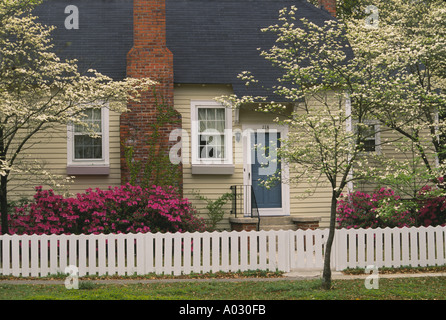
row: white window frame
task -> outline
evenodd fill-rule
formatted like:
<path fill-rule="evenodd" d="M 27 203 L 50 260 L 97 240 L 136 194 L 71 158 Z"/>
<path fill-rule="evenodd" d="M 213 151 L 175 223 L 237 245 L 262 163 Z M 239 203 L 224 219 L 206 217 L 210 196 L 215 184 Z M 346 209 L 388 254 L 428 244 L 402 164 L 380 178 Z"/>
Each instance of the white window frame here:
<path fill-rule="evenodd" d="M 74 159 L 75 151 L 75 145 L 74 147 L 75 139 L 75 127 L 72 123 L 67 126 L 67 167 L 108 167 L 110 163 L 109 154 L 109 109 L 106 107 L 101 107 L 101 119 L 102 151 L 102 159 Z"/>
<path fill-rule="evenodd" d="M 213 100 L 191 100 L 191 157 L 192 165 L 232 165 L 233 163 L 232 129 L 232 108 L 229 108 Z M 225 128 L 224 133 L 225 153 L 225 157 L 221 159 L 202 159 L 198 157 L 199 145 L 198 137 L 199 133 L 198 120 L 198 108 L 221 108 L 225 110 Z"/>

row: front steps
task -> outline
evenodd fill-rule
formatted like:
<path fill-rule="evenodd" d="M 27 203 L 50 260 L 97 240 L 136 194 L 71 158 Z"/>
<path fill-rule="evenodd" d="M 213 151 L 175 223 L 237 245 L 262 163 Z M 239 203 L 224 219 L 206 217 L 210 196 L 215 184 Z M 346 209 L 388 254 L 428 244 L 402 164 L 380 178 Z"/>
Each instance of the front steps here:
<path fill-rule="evenodd" d="M 260 220 L 260 230 L 295 230 L 298 228 L 297 227 L 293 221 L 291 216 L 284 216 L 282 217 L 261 217 Z"/>
<path fill-rule="evenodd" d="M 240 231 L 254 231 L 259 227 L 260 230 L 280 230 L 315 229 L 319 228 L 321 217 L 299 216 L 274 216 L 276 217 L 268 216 L 260 216 L 260 226 L 258 226 L 258 222 L 257 218 L 244 217 L 242 218 L 236 218 L 232 217 L 230 218 L 231 230 Z"/>

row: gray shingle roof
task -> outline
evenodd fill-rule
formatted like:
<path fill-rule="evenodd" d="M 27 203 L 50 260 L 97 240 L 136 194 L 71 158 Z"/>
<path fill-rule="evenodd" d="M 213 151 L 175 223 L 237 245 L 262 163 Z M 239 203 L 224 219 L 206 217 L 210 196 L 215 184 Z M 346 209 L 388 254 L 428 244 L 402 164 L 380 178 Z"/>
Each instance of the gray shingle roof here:
<path fill-rule="evenodd" d="M 79 60 L 78 64 L 81 72 L 92 68 L 116 80 L 123 79 L 126 74 L 126 56 L 133 43 L 133 0 L 45 0 L 34 12 L 42 23 L 56 26 L 53 36 L 56 47 L 56 51 L 61 58 L 75 58 Z M 69 14 L 63 13 L 68 5 L 74 5 L 78 7 L 79 13 L 79 29 L 66 29 L 64 23 Z"/>
<path fill-rule="evenodd" d="M 315 7 L 304 0 L 166 0 L 167 45 L 174 55 L 174 82 L 180 83 L 232 84 L 235 92 L 240 95 L 248 93 L 244 85 L 236 76 L 242 71 L 250 70 L 261 83 L 270 84 L 278 78 L 278 73 L 264 58 L 260 57 L 257 48 L 268 49 L 274 44 L 275 38 L 273 34 L 263 33 L 259 29 L 276 23 L 280 9 L 294 5 L 298 8 L 297 15 L 319 24 L 332 17 L 327 13 Z M 47 0 L 34 11 L 43 23 L 55 25 L 54 38 L 57 51 L 62 58 L 78 58 L 81 70 L 92 68 L 115 79 L 123 79 L 126 73 L 126 54 L 132 48 L 133 34 L 132 0 Z M 67 30 L 64 26 L 65 19 L 68 15 L 63 12 L 68 5 L 76 5 L 79 10 L 79 29 Z M 249 94 L 260 94 L 264 92 L 251 92 Z"/>
<path fill-rule="evenodd" d="M 279 10 L 294 5 L 298 8 L 297 18 L 304 17 L 318 24 L 322 24 L 325 20 L 333 18 L 327 13 L 315 7 L 304 0 L 167 0 L 167 20 L 168 48 L 173 52 L 174 62 L 175 82 L 182 83 L 231 83 L 236 94 L 264 94 L 264 92 L 249 86 L 249 93 L 243 82 L 237 79 L 237 75 L 242 71 L 250 71 L 263 84 L 268 86 L 275 82 L 280 73 L 271 66 L 269 62 L 259 55 L 257 48 L 268 49 L 274 45 L 276 39 L 274 34 L 261 32 L 260 29 L 278 23 Z"/>

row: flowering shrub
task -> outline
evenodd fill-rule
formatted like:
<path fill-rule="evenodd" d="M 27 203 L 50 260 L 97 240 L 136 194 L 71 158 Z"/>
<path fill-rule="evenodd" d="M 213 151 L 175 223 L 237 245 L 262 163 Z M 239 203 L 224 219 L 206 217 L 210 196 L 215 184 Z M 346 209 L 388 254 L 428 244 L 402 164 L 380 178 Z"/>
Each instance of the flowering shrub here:
<path fill-rule="evenodd" d="M 195 211 L 187 199 L 181 199 L 173 188 L 164 189 L 158 186 L 144 189 L 140 187 L 127 184 L 126 185 L 105 190 L 97 189 L 89 189 L 73 198 L 65 198 L 61 195 L 57 195 L 51 190 L 43 190 L 42 187 L 37 187 L 33 203 L 15 208 L 15 213 L 10 216 L 10 234 L 72 234 L 125 233 L 205 231 L 205 223 L 203 219 L 197 217 Z"/>
<path fill-rule="evenodd" d="M 398 227 L 413 226 L 417 223 L 414 215 L 415 209 L 415 203 L 403 201 L 391 189 L 381 188 L 370 195 L 359 191 L 352 193 L 338 201 L 337 212 L 337 220 L 339 228 L 357 228 Z"/>
<path fill-rule="evenodd" d="M 442 194 L 443 190 L 435 190 L 429 186 L 425 186 L 420 192 L 419 196 L 423 204 L 420 210 L 418 219 L 421 225 L 425 226 L 429 226 L 446 225 L 446 195 Z"/>

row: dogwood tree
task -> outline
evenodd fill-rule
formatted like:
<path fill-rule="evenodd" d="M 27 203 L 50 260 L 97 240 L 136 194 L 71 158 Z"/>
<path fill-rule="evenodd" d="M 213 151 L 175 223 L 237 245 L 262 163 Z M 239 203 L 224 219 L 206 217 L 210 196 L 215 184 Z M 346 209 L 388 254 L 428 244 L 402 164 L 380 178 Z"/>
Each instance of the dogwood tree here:
<path fill-rule="evenodd" d="M 323 276 L 323 288 L 331 288 L 330 256 L 335 232 L 337 200 L 348 184 L 356 179 L 375 178 L 379 175 L 383 180 L 401 173 L 408 174 L 406 159 L 387 159 L 383 153 L 369 152 L 367 139 L 388 132 L 397 134 L 396 138 L 375 141 L 373 148 L 398 143 L 403 151 L 413 150 L 418 163 L 423 163 L 430 177 L 434 176 L 427 150 L 435 141 L 442 126 L 434 112 L 444 106 L 444 40 L 444 11 L 441 1 L 432 1 L 426 8 L 423 1 L 394 0 L 390 1 L 376 1 L 377 5 L 389 6 L 387 10 L 379 11 L 378 6 L 363 6 L 364 17 L 358 18 L 356 14 L 345 14 L 342 21 L 329 20 L 320 27 L 304 18 L 296 20 L 294 7 L 281 9 L 279 23 L 262 30 L 277 34 L 277 45 L 260 53 L 283 73 L 277 85 L 269 89 L 276 94 L 283 103 L 270 102 L 267 97 L 225 97 L 226 101 L 236 107 L 246 104 L 256 104 L 258 111 L 278 114 L 276 121 L 290 128 L 288 137 L 282 140 L 278 153 L 279 158 L 290 167 L 289 184 L 307 183 L 316 188 L 328 185 L 332 191 L 331 196 L 329 235 L 326 242 Z M 249 85 L 262 85 L 248 70 L 239 75 Z M 426 26 L 420 21 L 416 22 L 417 12 L 423 12 L 426 16 Z M 380 124 L 371 130 L 370 121 Z M 285 112 L 292 105 L 293 113 Z M 409 9 L 411 18 L 405 17 Z M 372 170 L 375 163 L 378 171 Z"/>
<path fill-rule="evenodd" d="M 281 69 L 283 73 L 275 87 L 269 89 L 284 103 L 270 102 L 267 97 L 237 96 L 224 97 L 220 100 L 237 107 L 247 104 L 257 105 L 257 111 L 278 115 L 276 122 L 289 127 L 287 139 L 281 139 L 281 145 L 276 154 L 282 163 L 286 163 L 289 169 L 288 183 L 311 185 L 310 191 L 320 187 L 328 187 L 331 191 L 330 216 L 330 230 L 325 249 L 324 288 L 331 288 L 331 279 L 330 258 L 336 223 L 336 209 L 337 201 L 347 184 L 355 179 L 351 174 L 353 168 L 360 160 L 367 136 L 365 120 L 370 116 L 370 105 L 361 101 L 355 96 L 351 97 L 350 86 L 353 79 L 361 78 L 362 69 L 357 67 L 344 31 L 336 21 L 330 20 L 320 27 L 304 18 L 297 22 L 295 17 L 296 7 L 280 10 L 279 23 L 262 30 L 277 34 L 277 45 L 260 53 L 275 66 Z M 261 85 L 250 72 L 246 71 L 238 76 L 245 81 L 247 85 Z M 273 182 L 271 178 L 266 184 Z M 288 113 L 290 107 L 294 110 Z"/>
<path fill-rule="evenodd" d="M 384 154 L 379 161 L 382 167 L 386 166 L 388 175 L 371 174 L 376 180 L 402 186 L 401 191 L 405 189 L 412 192 L 412 196 L 428 181 L 435 181 L 445 175 L 445 167 L 446 151 L 444 141 L 445 136 L 446 80 L 446 11 L 445 2 L 441 0 L 411 1 L 405 0 L 383 1 L 379 0 L 368 6 L 369 16 L 373 16 L 374 22 L 367 29 L 360 27 L 363 22 L 357 18 L 347 19 L 346 23 L 350 36 L 350 43 L 356 48 L 355 53 L 358 57 L 363 57 L 364 63 L 375 75 L 371 79 L 370 85 L 375 89 L 362 98 L 374 105 L 373 116 L 382 125 L 392 130 L 399 141 L 393 144 L 399 153 L 407 155 L 405 159 L 399 157 L 398 161 L 387 159 Z"/>
<path fill-rule="evenodd" d="M 36 143 L 35 139 L 38 133 L 60 125 L 74 124 L 83 127 L 85 131 L 94 136 L 95 128 L 84 121 L 87 108 L 100 108 L 105 107 L 117 112 L 125 112 L 128 101 L 138 99 L 140 92 L 149 88 L 155 83 L 148 79 L 126 79 L 122 81 L 112 81 L 112 79 L 93 70 L 84 75 L 79 72 L 75 60 L 63 61 L 54 53 L 50 35 L 54 27 L 41 25 L 30 12 L 41 1 L 31 0 L 12 1 L 4 0 L 0 3 L 0 172 L 0 206 L 3 234 L 8 233 L 8 182 L 14 177 L 14 173 L 29 173 L 31 165 L 24 160 L 22 156 L 29 147 Z"/>

